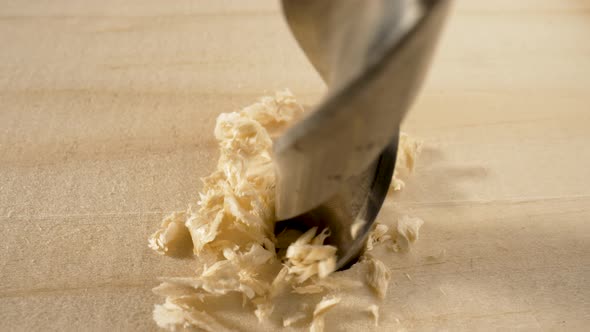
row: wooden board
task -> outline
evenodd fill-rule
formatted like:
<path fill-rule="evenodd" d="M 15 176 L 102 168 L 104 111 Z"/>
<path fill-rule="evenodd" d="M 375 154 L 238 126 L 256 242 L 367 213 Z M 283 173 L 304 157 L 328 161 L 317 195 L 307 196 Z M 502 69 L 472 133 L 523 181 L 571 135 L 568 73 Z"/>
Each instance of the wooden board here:
<path fill-rule="evenodd" d="M 319 100 L 324 88 L 288 32 L 276 1 L 209 1 L 106 0 L 2 1 L 0 5 L 0 294 L 0 330 L 156 330 L 150 314 L 154 304 L 162 301 L 150 292 L 160 275 L 189 275 L 191 268 L 188 262 L 161 258 L 147 248 L 147 238 L 165 214 L 195 202 L 199 179 L 213 168 L 217 152 L 211 133 L 216 115 L 249 104 L 267 91 L 288 87 L 306 104 Z M 583 0 L 457 1 L 426 86 L 406 122 L 405 130 L 426 140 L 426 149 L 404 193 L 389 196 L 379 220 L 386 222 L 396 209 L 425 219 L 420 239 L 412 254 L 392 257 L 393 277 L 388 298 L 382 305 L 380 330 L 507 330 L 584 330 L 590 322 L 590 130 L 590 2 Z M 369 328 L 369 320 L 337 322 L 327 316 L 335 331 L 356 331 Z M 431 264 L 425 257 L 447 251 L 443 261 Z"/>

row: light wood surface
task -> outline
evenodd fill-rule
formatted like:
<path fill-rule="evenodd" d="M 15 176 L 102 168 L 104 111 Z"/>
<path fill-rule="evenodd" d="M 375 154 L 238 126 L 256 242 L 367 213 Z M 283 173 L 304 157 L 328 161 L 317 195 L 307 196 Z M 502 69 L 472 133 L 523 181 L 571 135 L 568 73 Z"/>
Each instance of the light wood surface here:
<path fill-rule="evenodd" d="M 162 300 L 151 293 L 159 276 L 189 275 L 191 268 L 188 262 L 162 258 L 149 250 L 146 239 L 167 212 L 182 209 L 196 199 L 200 178 L 213 168 L 217 154 L 212 132 L 215 115 L 249 104 L 267 91 L 288 87 L 306 104 L 319 100 L 324 88 L 287 31 L 276 1 L 101 0 L 1 1 L 0 8 L 0 331 L 57 330 L 156 330 L 150 310 Z M 387 263 L 394 271 L 389 295 L 381 307 L 381 330 L 586 330 L 590 322 L 590 2 L 584 0 L 458 0 L 427 83 L 405 124 L 405 130 L 426 140 L 426 149 L 404 193 L 389 196 L 379 220 L 387 224 L 394 211 L 403 211 L 426 220 L 418 244 L 409 255 L 393 255 Z M 360 331 L 372 326 L 368 318 L 340 320 L 327 316 L 332 331 Z M 426 258 L 445 249 L 446 257 L 435 264 Z M 257 326 L 250 319 L 241 325 L 245 330 Z"/>

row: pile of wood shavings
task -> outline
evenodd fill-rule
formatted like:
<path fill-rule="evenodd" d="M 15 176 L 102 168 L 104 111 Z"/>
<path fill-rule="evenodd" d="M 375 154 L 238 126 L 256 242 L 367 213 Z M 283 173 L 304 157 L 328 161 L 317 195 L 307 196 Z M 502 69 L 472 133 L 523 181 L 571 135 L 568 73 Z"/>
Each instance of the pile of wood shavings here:
<path fill-rule="evenodd" d="M 309 322 L 310 331 L 323 332 L 325 314 L 340 302 L 340 297 L 326 294 L 315 306 L 313 311 L 307 307 L 281 314 L 275 307 L 277 297 L 288 295 L 307 296 L 363 286 L 359 281 L 338 278 L 339 272 L 335 272 L 336 248 L 323 243 L 329 235 L 329 230 L 312 229 L 304 233 L 287 233 L 274 237 L 274 201 L 275 181 L 271 155 L 273 137 L 282 131 L 304 111 L 289 91 L 281 91 L 237 112 L 220 114 L 214 132 L 221 152 L 216 171 L 205 179 L 197 209 L 173 213 L 165 218 L 160 227 L 149 239 L 149 246 L 159 254 L 177 257 L 193 254 L 197 267 L 194 276 L 178 278 L 162 278 L 162 284 L 154 289 L 155 293 L 165 297 L 165 302 L 154 307 L 154 319 L 159 326 L 171 330 L 194 328 L 209 331 L 232 330 L 204 304 L 209 300 L 236 293 L 241 294 L 244 307 L 251 309 L 260 322 L 267 320 L 275 313 L 281 315 L 283 327 Z M 375 246 L 385 244 L 396 252 L 417 239 L 422 220 L 408 217 L 398 224 L 397 233 L 392 234 L 386 225 L 375 224 L 368 241 L 365 255 L 357 264 L 368 265 L 366 287 L 370 288 L 378 299 L 383 299 L 386 295 L 391 273 L 383 263 L 369 255 Z M 421 143 L 401 134 L 397 165 L 411 171 L 420 151 Z M 375 303 L 366 308 L 378 325 L 379 309 Z M 402 189 L 403 183 L 396 172 L 392 184 L 395 190 Z"/>

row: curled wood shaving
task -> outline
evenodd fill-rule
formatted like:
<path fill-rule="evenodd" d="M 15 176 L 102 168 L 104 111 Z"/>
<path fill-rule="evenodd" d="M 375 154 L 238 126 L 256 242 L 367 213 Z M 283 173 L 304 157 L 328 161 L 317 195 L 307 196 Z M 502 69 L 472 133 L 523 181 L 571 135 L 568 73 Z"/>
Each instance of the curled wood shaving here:
<path fill-rule="evenodd" d="M 224 113 L 218 117 L 214 133 L 221 153 L 214 173 L 202 179 L 203 185 L 196 208 L 174 213 L 164 218 L 160 227 L 148 240 L 148 245 L 159 254 L 178 257 L 194 254 L 195 274 L 189 277 L 162 278 L 162 282 L 153 292 L 166 298 L 164 303 L 155 306 L 153 314 L 157 325 L 168 330 L 195 329 L 210 331 L 230 331 L 219 319 L 205 309 L 208 299 L 217 299 L 230 293 L 240 293 L 245 308 L 254 308 L 254 314 L 261 323 L 277 312 L 274 300 L 280 295 L 289 295 L 283 291 L 289 289 L 296 294 L 319 294 L 325 292 L 335 293 L 364 285 L 359 281 L 333 274 L 336 266 L 336 247 L 325 244 L 330 230 L 314 228 L 304 233 L 290 229 L 275 237 L 274 193 L 275 179 L 272 157 L 272 139 L 303 113 L 303 108 L 289 91 L 283 91 L 236 112 Z M 398 247 L 403 242 L 411 243 L 417 240 L 421 221 L 401 218 L 398 224 L 395 243 L 386 225 L 376 223 L 368 236 L 367 251 L 382 243 Z M 396 172 L 392 184 L 397 191 L 404 184 L 399 178 L 398 170 L 412 172 L 422 144 L 401 133 Z M 366 256 L 369 271 L 365 281 L 380 299 L 385 297 L 391 274 L 382 262 Z M 312 315 L 311 331 L 319 332 L 324 330 L 324 315 L 341 301 L 339 297 L 326 296 L 316 305 Z M 295 311 L 292 315 L 283 317 L 283 326 L 290 326 L 307 318 L 309 308 Z M 363 223 L 359 221 L 350 228 L 353 238 L 359 236 Z M 367 309 L 378 324 L 379 308 L 374 304 Z"/>
<path fill-rule="evenodd" d="M 380 299 L 384 299 L 388 289 L 390 278 L 391 280 L 391 273 L 389 269 L 385 265 L 382 261 L 376 259 L 371 257 L 367 257 L 366 261 L 368 265 L 368 271 L 366 276 L 366 280 L 367 284 L 371 289 Z"/>

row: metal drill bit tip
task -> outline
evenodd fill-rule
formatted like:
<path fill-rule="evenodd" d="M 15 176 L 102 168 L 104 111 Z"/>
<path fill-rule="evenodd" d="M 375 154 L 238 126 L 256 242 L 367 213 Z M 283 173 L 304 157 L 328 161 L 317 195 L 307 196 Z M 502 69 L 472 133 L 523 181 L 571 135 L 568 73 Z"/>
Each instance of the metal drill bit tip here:
<path fill-rule="evenodd" d="M 449 6 L 450 0 L 376 0 L 372 1 L 354 0 L 283 0 L 284 14 L 295 37 L 311 62 L 328 85 L 328 93 L 314 111 L 277 140 L 274 147 L 275 167 L 277 176 L 276 211 L 278 219 L 310 220 L 329 227 L 331 231 L 330 241 L 338 248 L 338 268 L 344 267 L 363 250 L 367 236 L 387 193 L 395 163 L 399 125 L 420 87 Z M 354 224 L 358 232 L 350 232 Z"/>

